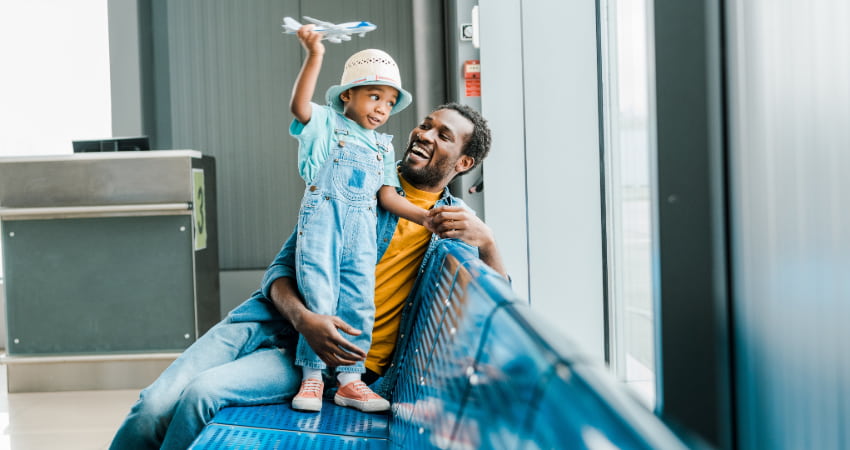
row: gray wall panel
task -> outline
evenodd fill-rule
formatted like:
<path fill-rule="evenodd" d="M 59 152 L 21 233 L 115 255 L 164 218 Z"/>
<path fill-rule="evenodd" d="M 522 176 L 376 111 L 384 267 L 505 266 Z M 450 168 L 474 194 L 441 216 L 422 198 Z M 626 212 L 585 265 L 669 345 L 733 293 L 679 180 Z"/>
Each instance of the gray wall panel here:
<path fill-rule="evenodd" d="M 143 101 L 141 60 L 140 53 L 140 25 L 139 9 L 136 1 L 128 1 L 108 0 L 110 65 L 110 89 L 112 112 L 112 130 L 114 136 L 135 136 L 143 133 Z"/>
<path fill-rule="evenodd" d="M 846 175 L 850 169 L 850 31 L 850 7 L 845 0 L 822 1 L 808 4 L 786 0 L 750 0 L 729 2 L 730 44 L 731 183 L 734 293 L 736 342 L 739 448 L 850 448 L 847 420 L 850 414 L 850 298 L 850 181 Z"/>
<path fill-rule="evenodd" d="M 291 90 L 303 58 L 301 47 L 296 37 L 282 34 L 280 26 L 283 15 L 299 17 L 306 15 L 333 22 L 368 20 L 378 25 L 378 30 L 343 44 L 329 44 L 314 100 L 324 104 L 324 91 L 332 84 L 338 83 L 344 61 L 356 51 L 371 47 L 384 49 L 397 59 L 405 88 L 415 87 L 413 57 L 412 9 L 409 1 L 376 0 L 352 2 L 331 1 L 257 0 L 236 2 L 225 0 L 184 0 L 153 2 L 154 29 L 167 29 L 167 40 L 157 41 L 154 61 L 163 61 L 162 54 L 167 54 L 167 64 L 160 63 L 156 69 L 159 80 L 166 71 L 168 85 L 158 81 L 158 118 L 163 119 L 170 112 L 171 142 L 162 142 L 162 146 L 195 149 L 217 157 L 221 266 L 223 270 L 265 268 L 294 227 L 303 185 L 296 168 L 297 143 L 287 132 L 292 118 L 288 106 Z M 397 153 L 418 119 L 413 107 L 391 118 L 381 131 L 396 136 Z M 162 101 L 171 107 L 162 111 Z"/>

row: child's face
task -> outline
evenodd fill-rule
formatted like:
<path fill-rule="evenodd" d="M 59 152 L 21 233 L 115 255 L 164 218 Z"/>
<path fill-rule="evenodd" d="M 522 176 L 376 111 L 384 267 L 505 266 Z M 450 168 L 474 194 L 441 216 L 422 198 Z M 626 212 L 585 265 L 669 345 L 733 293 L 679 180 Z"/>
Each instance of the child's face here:
<path fill-rule="evenodd" d="M 384 124 L 388 119 L 398 97 L 398 91 L 393 87 L 382 85 L 368 85 L 349 89 L 341 94 L 340 97 L 344 103 L 344 115 L 364 128 L 373 130 Z"/>

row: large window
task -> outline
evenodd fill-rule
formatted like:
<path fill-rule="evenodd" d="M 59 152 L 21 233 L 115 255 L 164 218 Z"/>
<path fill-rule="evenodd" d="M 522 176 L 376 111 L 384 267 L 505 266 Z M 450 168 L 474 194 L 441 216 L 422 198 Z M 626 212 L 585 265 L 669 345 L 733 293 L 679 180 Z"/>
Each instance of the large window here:
<path fill-rule="evenodd" d="M 72 153 L 71 140 L 110 137 L 111 131 L 110 77 L 107 8 L 107 0 L 29 0 L 21 2 L 0 2 L 0 54 L 3 58 L 3 69 L 0 76 L 0 156 L 11 156 Z"/>
<path fill-rule="evenodd" d="M 650 33 L 646 0 L 602 0 L 601 5 L 603 102 L 606 211 L 610 362 L 615 374 L 633 388 L 651 408 L 655 402 L 654 362 L 655 358 L 652 270 L 650 159 L 651 126 L 649 52 L 648 37 Z"/>
<path fill-rule="evenodd" d="M 71 140 L 109 137 L 112 133 L 107 6 L 107 0 L 30 0 L 26 1 L 0 2 L 0 54 L 4 60 L 0 75 L 0 157 L 73 153 Z M 0 258 L 0 280 L 3 274 L 2 258 Z"/>

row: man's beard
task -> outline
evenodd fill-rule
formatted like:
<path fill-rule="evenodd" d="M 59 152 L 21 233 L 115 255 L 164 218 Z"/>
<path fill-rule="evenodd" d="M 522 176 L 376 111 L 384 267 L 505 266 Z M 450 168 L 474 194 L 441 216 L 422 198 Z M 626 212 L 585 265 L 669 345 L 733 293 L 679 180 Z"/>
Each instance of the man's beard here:
<path fill-rule="evenodd" d="M 407 163 L 406 159 L 401 162 L 399 170 L 400 175 L 409 183 L 415 187 L 422 188 L 445 187 L 441 184 L 448 174 L 450 166 L 448 159 L 444 158 L 434 162 L 434 164 L 429 164 L 420 169 L 414 169 Z"/>

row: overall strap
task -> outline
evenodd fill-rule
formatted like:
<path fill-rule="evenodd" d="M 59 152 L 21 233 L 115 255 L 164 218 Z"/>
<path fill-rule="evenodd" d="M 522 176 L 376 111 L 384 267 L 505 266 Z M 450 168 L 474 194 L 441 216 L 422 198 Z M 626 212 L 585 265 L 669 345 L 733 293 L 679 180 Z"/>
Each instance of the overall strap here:
<path fill-rule="evenodd" d="M 349 127 L 343 114 L 338 112 L 334 111 L 333 118 L 334 127 L 333 132 L 335 139 L 338 141 L 342 140 L 343 142 L 350 134 Z"/>
<path fill-rule="evenodd" d="M 334 117 L 334 136 L 337 142 L 340 141 L 345 141 L 351 135 L 350 124 L 342 113 L 335 112 Z M 388 152 L 389 152 L 393 136 L 375 131 L 372 132 L 375 138 L 375 146 L 382 155 L 382 157 L 386 157 Z"/>
<path fill-rule="evenodd" d="M 376 145 L 380 152 L 380 153 L 384 154 L 384 157 L 387 157 L 389 155 L 386 155 L 390 150 L 390 148 L 393 136 L 383 133 L 375 132 L 376 140 Z"/>

